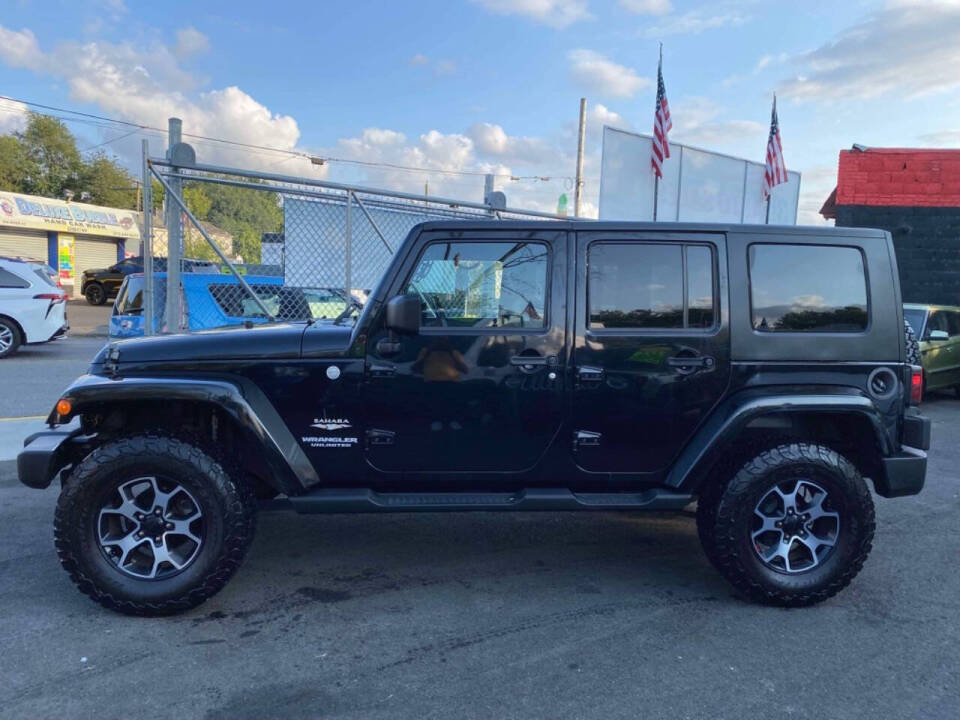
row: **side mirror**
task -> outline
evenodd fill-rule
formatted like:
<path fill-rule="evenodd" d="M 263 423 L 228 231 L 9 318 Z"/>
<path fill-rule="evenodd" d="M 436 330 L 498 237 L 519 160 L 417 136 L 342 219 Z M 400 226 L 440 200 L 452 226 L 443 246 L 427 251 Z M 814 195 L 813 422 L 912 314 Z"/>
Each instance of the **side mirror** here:
<path fill-rule="evenodd" d="M 931 330 L 927 340 L 937 342 L 945 341 L 949 340 L 949 335 L 946 331 L 940 330 Z"/>
<path fill-rule="evenodd" d="M 389 300 L 386 307 L 386 325 L 387 329 L 403 334 L 415 334 L 419 332 L 421 316 L 421 301 L 417 295 L 406 294 L 396 296 Z"/>

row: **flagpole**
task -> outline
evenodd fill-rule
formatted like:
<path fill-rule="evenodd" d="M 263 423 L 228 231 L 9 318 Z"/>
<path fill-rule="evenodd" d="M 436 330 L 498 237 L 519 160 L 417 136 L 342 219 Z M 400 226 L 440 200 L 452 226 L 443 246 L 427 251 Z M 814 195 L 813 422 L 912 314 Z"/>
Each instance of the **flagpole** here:
<path fill-rule="evenodd" d="M 655 173 L 655 181 L 653 207 L 653 221 L 657 222 L 657 213 L 659 186 L 659 181 L 660 177 L 659 174 Z M 658 84 L 659 82 L 662 70 L 662 41 L 659 45 L 658 74 Z M 659 87 L 658 89 L 658 95 L 659 93 Z"/>
<path fill-rule="evenodd" d="M 659 176 L 655 175 L 654 201 L 653 206 L 653 221 L 656 222 L 657 220 L 658 190 L 659 190 Z"/>
<path fill-rule="evenodd" d="M 770 206 L 771 196 L 772 195 L 768 194 L 766 200 L 766 207 L 765 224 L 769 224 Z"/>

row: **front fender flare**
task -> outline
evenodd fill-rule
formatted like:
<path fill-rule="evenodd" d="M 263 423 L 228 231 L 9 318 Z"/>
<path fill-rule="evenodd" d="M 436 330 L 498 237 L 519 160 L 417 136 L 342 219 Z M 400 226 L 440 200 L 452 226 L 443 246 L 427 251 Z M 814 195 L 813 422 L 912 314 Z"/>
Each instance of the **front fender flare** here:
<path fill-rule="evenodd" d="M 279 491 L 295 494 L 305 487 L 318 484 L 320 480 L 314 468 L 272 404 L 254 383 L 241 379 L 236 382 L 216 379 L 196 379 L 149 377 L 126 377 L 110 378 L 94 375 L 84 375 L 77 379 L 62 395 L 72 404 L 71 417 L 81 414 L 86 410 L 102 405 L 156 401 L 168 402 L 189 401 L 213 405 L 224 411 L 264 447 L 265 459 L 275 477 L 268 478 Z M 54 425 L 65 421 L 54 410 L 48 419 L 49 424 Z"/>
<path fill-rule="evenodd" d="M 665 481 L 668 486 L 693 492 L 698 488 L 706 472 L 720 457 L 726 448 L 750 422 L 765 415 L 791 413 L 834 415 L 850 413 L 865 417 L 873 430 L 874 438 L 884 457 L 892 456 L 896 451 L 886 431 L 882 415 L 872 401 L 861 393 L 844 388 L 809 394 L 792 393 L 756 395 L 746 392 L 733 396 L 715 410 L 684 449 L 673 466 Z"/>

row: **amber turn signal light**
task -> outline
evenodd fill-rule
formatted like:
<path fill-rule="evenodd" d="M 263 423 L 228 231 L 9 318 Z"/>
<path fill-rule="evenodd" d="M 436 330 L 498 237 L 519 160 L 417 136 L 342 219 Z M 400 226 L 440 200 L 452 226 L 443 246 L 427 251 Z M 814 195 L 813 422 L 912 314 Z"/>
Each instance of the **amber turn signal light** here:
<path fill-rule="evenodd" d="M 57 402 L 56 406 L 56 410 L 59 415 L 64 416 L 69 415 L 72 410 L 72 404 L 68 399 L 62 398 Z"/>

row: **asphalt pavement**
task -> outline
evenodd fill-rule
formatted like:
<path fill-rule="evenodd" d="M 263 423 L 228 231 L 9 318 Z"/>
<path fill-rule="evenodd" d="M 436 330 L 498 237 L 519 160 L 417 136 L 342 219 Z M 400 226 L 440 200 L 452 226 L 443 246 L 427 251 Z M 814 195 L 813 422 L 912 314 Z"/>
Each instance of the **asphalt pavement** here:
<path fill-rule="evenodd" d="M 75 590 L 56 560 L 50 527 L 57 490 L 31 491 L 15 482 L 13 464 L 0 462 L 0 716 L 6 718 L 68 717 L 209 718 L 276 717 L 406 718 L 954 718 L 960 716 L 960 535 L 957 520 L 960 510 L 960 401 L 944 395 L 924 403 L 934 422 L 927 488 L 916 498 L 877 499 L 878 525 L 872 556 L 851 586 L 822 605 L 792 611 L 742 603 L 709 565 L 700 548 L 690 515 L 570 513 L 299 516 L 264 512 L 247 561 L 224 591 L 191 613 L 167 619 L 131 619 L 102 609 Z"/>
<path fill-rule="evenodd" d="M 71 335 L 66 338 L 43 344 L 22 346 L 17 353 L 0 361 L 0 461 L 14 459 L 21 446 L 23 438 L 43 427 L 43 420 L 51 410 L 63 391 L 76 377 L 84 372 L 90 361 L 109 338 L 97 335 Z"/>

